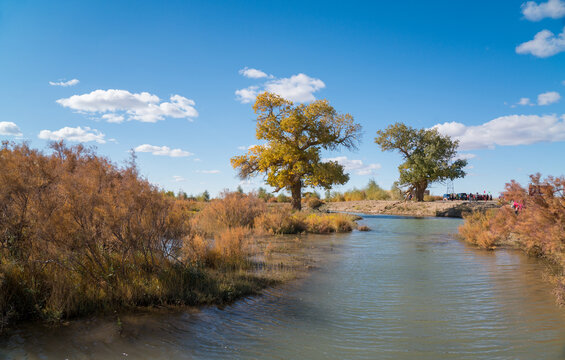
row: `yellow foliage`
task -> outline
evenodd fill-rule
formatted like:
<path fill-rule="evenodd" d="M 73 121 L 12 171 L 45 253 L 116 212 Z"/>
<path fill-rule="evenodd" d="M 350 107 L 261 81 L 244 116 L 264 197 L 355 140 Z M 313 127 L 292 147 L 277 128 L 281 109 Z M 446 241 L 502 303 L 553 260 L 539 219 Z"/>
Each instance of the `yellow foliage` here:
<path fill-rule="evenodd" d="M 292 195 L 294 209 L 301 209 L 301 189 L 306 186 L 330 188 L 335 184 L 344 184 L 350 177 L 343 172 L 343 166 L 334 161 L 323 162 L 321 158 L 321 149 L 334 150 L 339 147 L 354 148 L 359 138 L 361 127 L 355 123 L 352 116 L 348 114 L 338 114 L 327 100 L 317 100 L 307 105 L 303 104 L 296 105 L 275 94 L 266 92 L 258 95 L 253 107 L 258 117 L 257 121 L 256 138 L 267 142 L 262 145 L 257 145 L 249 149 L 246 155 L 236 156 L 231 159 L 232 166 L 239 170 L 240 178 L 246 178 L 259 174 L 264 174 L 269 185 L 277 189 L 287 189 Z"/>

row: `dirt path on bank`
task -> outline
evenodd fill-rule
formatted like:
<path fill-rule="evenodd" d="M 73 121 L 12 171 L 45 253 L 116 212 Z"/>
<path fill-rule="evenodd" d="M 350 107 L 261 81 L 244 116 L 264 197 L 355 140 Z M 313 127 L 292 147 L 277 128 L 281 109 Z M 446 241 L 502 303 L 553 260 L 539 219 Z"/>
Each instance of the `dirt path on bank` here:
<path fill-rule="evenodd" d="M 489 209 L 500 207 L 497 201 L 444 201 L 426 202 L 371 200 L 363 200 L 361 201 L 330 202 L 323 205 L 319 210 L 334 212 L 348 212 L 368 214 L 378 214 L 441 217 L 457 217 L 461 218 L 463 214 L 469 213 L 476 210 L 485 211 Z"/>

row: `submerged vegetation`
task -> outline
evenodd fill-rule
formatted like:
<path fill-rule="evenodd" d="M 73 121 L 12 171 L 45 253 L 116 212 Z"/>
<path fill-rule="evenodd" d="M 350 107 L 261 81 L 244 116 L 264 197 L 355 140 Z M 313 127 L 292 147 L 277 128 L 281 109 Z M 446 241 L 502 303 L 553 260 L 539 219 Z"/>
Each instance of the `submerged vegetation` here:
<path fill-rule="evenodd" d="M 465 218 L 465 222 L 459 229 L 460 235 L 467 241 L 473 244 L 486 249 L 492 249 L 502 245 L 510 245 L 520 248 L 530 255 L 547 259 L 554 265 L 554 280 L 556 284 L 559 301 L 565 304 L 565 200 L 564 196 L 565 182 L 565 177 L 554 177 L 550 176 L 543 180 L 539 174 L 530 177 L 531 183 L 528 190 L 513 180 L 507 184 L 501 198 L 507 204 L 500 209 L 483 213 L 473 213 Z"/>
<path fill-rule="evenodd" d="M 225 193 L 218 199 L 207 200 L 197 206 L 191 198 L 170 196 L 140 176 L 135 164 L 135 156 L 125 167 L 120 167 L 82 146 L 67 147 L 62 143 L 53 143 L 49 155 L 25 145 L 4 142 L 0 150 L 0 289 L 0 329 L 18 320 L 41 319 L 54 322 L 90 313 L 110 311 L 137 306 L 168 305 L 190 305 L 228 302 L 275 283 L 288 275 L 257 270 L 269 268 L 269 261 L 259 260 L 258 254 L 274 251 L 266 234 L 294 234 L 304 232 L 322 233 L 351 231 L 356 225 L 353 218 L 348 215 L 295 212 L 287 205 L 267 203 L 253 194 Z"/>

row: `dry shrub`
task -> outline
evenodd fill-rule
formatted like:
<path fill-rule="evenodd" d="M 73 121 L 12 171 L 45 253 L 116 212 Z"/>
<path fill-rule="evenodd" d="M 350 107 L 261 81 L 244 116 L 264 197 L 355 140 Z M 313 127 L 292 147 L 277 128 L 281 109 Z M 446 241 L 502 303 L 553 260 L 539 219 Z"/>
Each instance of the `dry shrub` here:
<path fill-rule="evenodd" d="M 184 261 L 197 265 L 202 265 L 205 263 L 207 255 L 210 249 L 210 241 L 206 240 L 204 236 L 197 234 L 193 234 L 193 235 L 185 237 L 183 241 L 182 254 Z"/>
<path fill-rule="evenodd" d="M 138 175 L 134 159 L 122 169 L 83 146 L 66 147 L 62 142 L 52 144 L 52 154 L 45 154 L 26 145 L 3 142 L 0 152 L 0 273 L 0 318 L 40 318 L 55 320 L 90 312 L 105 307 L 109 308 L 126 303 L 130 300 L 143 303 L 153 301 L 151 289 L 162 269 L 175 265 L 180 254 L 181 239 L 191 231 L 187 220 L 190 212 L 187 202 L 166 196 L 160 190 Z M 147 287 L 125 297 L 131 290 L 124 290 L 137 279 L 149 279 Z"/>
<path fill-rule="evenodd" d="M 253 227 L 255 218 L 266 211 L 266 205 L 264 201 L 252 194 L 248 195 L 235 192 L 235 193 L 224 192 L 220 199 L 214 200 L 207 205 L 194 219 L 195 228 L 200 232 L 209 235 L 215 234 L 228 228 L 241 227 Z"/>
<path fill-rule="evenodd" d="M 465 222 L 459 228 L 459 233 L 466 241 L 470 243 L 486 249 L 493 249 L 496 243 L 497 239 L 491 228 L 491 219 L 497 215 L 493 212 L 488 212 L 484 213 L 479 211 L 476 211 L 464 216 Z"/>
<path fill-rule="evenodd" d="M 358 230 L 361 231 L 366 232 L 371 230 L 368 226 L 364 225 L 360 226 L 359 225 Z"/>
<path fill-rule="evenodd" d="M 271 207 L 268 211 L 263 213 L 255 219 L 255 228 L 260 231 L 263 231 L 270 234 L 293 234 L 305 231 L 304 223 L 295 217 L 290 206 L 283 206 Z"/>
<path fill-rule="evenodd" d="M 442 196 L 430 195 L 424 195 L 424 202 L 428 202 L 441 201 L 443 200 L 443 198 Z"/>
<path fill-rule="evenodd" d="M 345 201 L 357 201 L 364 200 L 367 198 L 366 194 L 364 190 L 353 189 L 344 193 L 343 196 Z"/>
<path fill-rule="evenodd" d="M 308 215 L 303 219 L 306 229 L 306 231 L 310 233 L 323 234 L 338 232 L 348 232 L 353 230 L 356 226 L 352 216 L 345 214 L 336 213 L 334 214 L 321 214 L 313 213 Z"/>
<path fill-rule="evenodd" d="M 356 228 L 355 218 L 351 215 L 338 213 L 300 212 L 295 212 L 289 207 L 277 207 L 270 210 L 256 218 L 255 228 L 261 232 L 265 232 L 271 234 L 292 234 L 304 232 L 310 233 L 323 234 L 339 232 L 349 232 Z"/>
<path fill-rule="evenodd" d="M 324 202 L 317 198 L 309 198 L 307 202 L 307 206 L 312 209 L 317 209 L 324 204 Z"/>
<path fill-rule="evenodd" d="M 207 256 L 209 265 L 216 267 L 227 266 L 236 267 L 242 267 L 246 265 L 248 257 L 251 251 L 250 246 L 252 242 L 249 229 L 244 227 L 234 227 L 226 229 L 215 236 L 213 243 Z"/>
<path fill-rule="evenodd" d="M 542 189 L 540 194 L 529 194 L 525 188 L 513 180 L 507 184 L 502 196 L 507 205 L 495 212 L 484 214 L 475 213 L 467 217 L 465 223 L 460 228 L 460 234 L 469 241 L 483 247 L 489 248 L 498 241 L 503 240 L 514 239 L 517 245 L 530 254 L 547 257 L 562 266 L 565 265 L 564 259 L 565 247 L 565 200 L 563 196 L 563 191 L 565 184 L 565 177 L 557 178 L 550 176 L 542 181 L 540 174 L 530 176 L 532 186 Z M 524 206 L 518 213 L 507 204 L 512 202 L 518 202 Z"/>
<path fill-rule="evenodd" d="M 507 185 L 503 198 L 507 201 L 516 201 L 523 204 L 523 208 L 517 216 L 512 217 L 511 231 L 520 241 L 522 245 L 527 251 L 538 252 L 545 256 L 561 262 L 565 247 L 565 199 L 563 195 L 565 184 L 565 177 L 554 178 L 550 176 L 542 181 L 540 174 L 530 176 L 532 185 L 543 189 L 542 194 L 530 195 L 518 183 L 512 182 Z"/>

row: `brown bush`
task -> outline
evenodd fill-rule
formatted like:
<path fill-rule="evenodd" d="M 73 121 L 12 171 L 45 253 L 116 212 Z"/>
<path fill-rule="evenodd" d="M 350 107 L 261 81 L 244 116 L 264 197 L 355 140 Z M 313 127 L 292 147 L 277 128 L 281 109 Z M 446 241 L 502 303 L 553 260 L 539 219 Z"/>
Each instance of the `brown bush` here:
<path fill-rule="evenodd" d="M 357 226 L 352 216 L 345 214 L 337 213 L 333 214 L 322 214 L 312 213 L 310 214 L 300 214 L 301 220 L 304 222 L 306 230 L 309 233 L 324 234 L 336 232 L 350 232 Z"/>
<path fill-rule="evenodd" d="M 125 284 L 134 283 L 137 277 L 155 277 L 162 268 L 177 261 L 182 237 L 189 232 L 185 203 L 166 196 L 154 186 L 139 176 L 134 162 L 123 168 L 119 168 L 108 160 L 81 146 L 67 147 L 62 143 L 52 144 L 52 154 L 47 155 L 24 144 L 20 145 L 4 142 L 0 151 L 0 245 L 0 318 L 37 317 L 55 320 L 124 302 Z M 135 301 L 145 302 L 150 300 L 137 297 Z"/>
<path fill-rule="evenodd" d="M 307 202 L 307 206 L 312 209 L 317 209 L 324 204 L 324 202 L 317 198 L 309 198 Z"/>
<path fill-rule="evenodd" d="M 228 228 L 241 227 L 253 227 L 255 218 L 266 211 L 266 205 L 264 201 L 252 194 L 248 195 L 242 194 L 237 192 L 233 193 L 226 192 L 221 195 L 221 198 L 212 201 L 193 219 L 194 228 L 203 233 L 209 235 L 218 233 Z"/>
<path fill-rule="evenodd" d="M 497 215 L 493 210 L 485 213 L 477 211 L 464 216 L 465 222 L 459 228 L 459 233 L 466 241 L 470 243 L 486 249 L 493 249 L 497 242 L 503 236 L 505 236 L 503 232 L 497 231 L 493 226 L 494 220 Z"/>
<path fill-rule="evenodd" d="M 244 267 L 251 252 L 251 248 L 250 247 L 252 243 L 250 235 L 250 229 L 245 227 L 231 227 L 233 228 L 228 228 L 215 236 L 212 246 L 207 256 L 208 264 L 214 267 L 228 266 L 231 267 Z"/>
<path fill-rule="evenodd" d="M 255 228 L 270 234 L 293 234 L 305 231 L 306 229 L 304 223 L 295 217 L 292 208 L 288 205 L 269 208 L 269 211 L 263 213 L 255 219 Z"/>

